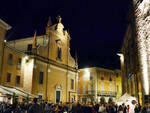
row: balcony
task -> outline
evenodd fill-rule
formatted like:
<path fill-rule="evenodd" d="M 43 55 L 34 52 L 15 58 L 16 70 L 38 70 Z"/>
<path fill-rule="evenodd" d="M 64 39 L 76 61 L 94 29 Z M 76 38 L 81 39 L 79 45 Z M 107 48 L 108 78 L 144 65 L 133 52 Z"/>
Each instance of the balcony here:
<path fill-rule="evenodd" d="M 95 90 L 90 90 L 85 92 L 87 93 L 85 94 L 90 95 L 95 95 Z"/>
<path fill-rule="evenodd" d="M 16 68 L 18 69 L 16 70 L 20 70 L 21 68 L 21 64 L 18 64 Z"/>
<path fill-rule="evenodd" d="M 108 97 L 112 96 L 110 97 L 116 97 L 117 93 L 118 92 L 106 91 L 98 91 L 97 94 L 99 96 L 110 96 Z M 95 93 L 95 90 L 90 90 L 85 93 L 88 95 L 95 95 L 96 91 Z"/>
<path fill-rule="evenodd" d="M 118 92 L 106 91 L 100 91 L 96 93 L 98 94 L 96 95 L 101 96 L 109 96 L 116 97 L 117 93 Z"/>

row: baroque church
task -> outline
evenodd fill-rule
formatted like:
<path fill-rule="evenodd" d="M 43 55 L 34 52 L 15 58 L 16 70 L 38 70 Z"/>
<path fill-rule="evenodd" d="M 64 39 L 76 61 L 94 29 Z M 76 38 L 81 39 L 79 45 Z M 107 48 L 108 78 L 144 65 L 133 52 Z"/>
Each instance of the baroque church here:
<path fill-rule="evenodd" d="M 0 84 L 3 89 L 15 89 L 24 92 L 29 95 L 35 96 L 42 100 L 46 100 L 55 103 L 63 102 L 76 101 L 77 99 L 77 88 L 78 70 L 77 61 L 71 56 L 70 51 L 70 42 L 71 38 L 68 32 L 64 30 L 64 26 L 61 21 L 62 19 L 59 15 L 57 18 L 57 23 L 53 25 L 50 18 L 48 21 L 46 29 L 45 35 L 37 36 L 37 33 L 35 32 L 33 37 L 23 38 L 6 42 L 5 39 L 5 33 L 8 29 L 8 25 L 4 21 L 0 20 L 0 43 L 2 43 L 0 48 L 2 53 L 0 59 Z M 20 96 L 18 92 L 18 99 Z M 0 95 L 4 95 L 3 93 Z M 11 98 L 11 93 L 10 96 Z"/>

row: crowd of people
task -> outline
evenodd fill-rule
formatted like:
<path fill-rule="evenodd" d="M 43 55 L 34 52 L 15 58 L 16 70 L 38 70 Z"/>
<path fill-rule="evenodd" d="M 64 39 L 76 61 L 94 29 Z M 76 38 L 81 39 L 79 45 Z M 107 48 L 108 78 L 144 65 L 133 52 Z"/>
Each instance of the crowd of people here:
<path fill-rule="evenodd" d="M 123 104 L 118 106 L 114 103 L 109 104 L 107 103 L 103 104 L 97 103 L 90 103 L 82 105 L 82 104 L 76 102 L 72 103 L 69 103 L 69 102 L 57 104 L 49 103 L 43 101 L 39 103 L 37 99 L 38 98 L 34 98 L 32 103 L 28 103 L 28 104 L 24 102 L 20 103 L 21 104 L 17 103 L 11 105 L 6 103 L 1 103 L 0 106 L 0 113 L 130 113 L 130 107 L 129 105 L 125 106 L 125 104 Z M 143 108 L 139 105 L 137 105 L 134 110 L 135 112 L 136 113 L 150 113 L 149 110 L 149 106 L 147 105 L 146 104 Z"/>

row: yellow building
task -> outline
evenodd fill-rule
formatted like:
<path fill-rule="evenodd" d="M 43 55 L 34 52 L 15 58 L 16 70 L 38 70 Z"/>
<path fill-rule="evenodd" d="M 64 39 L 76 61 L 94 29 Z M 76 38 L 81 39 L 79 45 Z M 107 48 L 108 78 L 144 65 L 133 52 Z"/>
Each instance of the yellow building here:
<path fill-rule="evenodd" d="M 65 28 L 61 22 L 61 18 L 59 15 L 57 18 L 57 23 L 53 25 L 52 24 L 50 18 L 46 27 L 46 31 L 45 35 L 39 36 L 37 36 L 35 31 L 33 38 L 32 37 L 5 42 L 3 62 L 2 68 L 1 83 L 4 86 L 18 87 L 29 93 L 30 93 L 39 97 L 39 99 L 43 99 L 55 103 L 71 101 L 77 100 L 77 68 L 77 64 L 72 56 L 71 57 L 70 50 L 70 42 L 71 38 L 69 34 L 66 30 L 62 30 Z"/>
<path fill-rule="evenodd" d="M 89 101 L 92 102 L 100 102 L 103 97 L 105 100 L 105 102 L 107 102 L 111 100 L 115 100 L 115 99 L 120 97 L 122 94 L 121 74 L 121 71 L 119 70 L 111 70 L 102 68 L 94 67 L 92 68 L 88 68 L 80 69 L 78 81 L 78 100 L 82 102 L 83 103 L 85 103 Z"/>

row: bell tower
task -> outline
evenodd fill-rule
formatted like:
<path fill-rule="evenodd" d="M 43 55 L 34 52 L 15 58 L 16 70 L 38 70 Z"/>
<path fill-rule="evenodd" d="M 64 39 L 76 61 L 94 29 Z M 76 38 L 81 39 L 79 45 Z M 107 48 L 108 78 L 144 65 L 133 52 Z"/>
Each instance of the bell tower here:
<path fill-rule="evenodd" d="M 48 51 L 47 49 L 48 53 L 47 51 L 48 55 L 48 58 L 58 63 L 59 63 L 71 66 L 71 67 L 75 67 L 75 61 L 73 57 L 71 56 L 70 51 L 70 42 L 71 38 L 69 33 L 68 31 L 64 29 L 64 25 L 62 24 L 62 20 L 61 16 L 58 15 L 56 18 L 57 20 L 55 24 L 52 24 L 51 18 L 49 18 L 46 29 L 46 33 L 45 40 L 47 40 L 47 42 L 48 42 L 46 46 L 48 46 Z"/>

